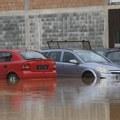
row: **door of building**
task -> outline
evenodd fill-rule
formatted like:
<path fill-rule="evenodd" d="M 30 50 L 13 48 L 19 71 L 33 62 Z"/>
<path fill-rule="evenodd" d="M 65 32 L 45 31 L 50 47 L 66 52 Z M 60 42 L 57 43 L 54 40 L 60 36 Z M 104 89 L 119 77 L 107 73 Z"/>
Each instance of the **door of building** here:
<path fill-rule="evenodd" d="M 120 47 L 120 9 L 110 9 L 108 12 L 108 21 L 109 25 L 108 23 L 109 27 L 109 47 L 111 48 L 116 47 Z"/>

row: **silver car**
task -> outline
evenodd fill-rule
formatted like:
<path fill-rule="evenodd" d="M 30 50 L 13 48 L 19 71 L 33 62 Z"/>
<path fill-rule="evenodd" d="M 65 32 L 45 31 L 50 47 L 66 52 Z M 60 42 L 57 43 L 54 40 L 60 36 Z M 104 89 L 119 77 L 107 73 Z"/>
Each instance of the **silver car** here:
<path fill-rule="evenodd" d="M 83 81 L 86 82 L 87 78 L 95 78 L 93 79 L 92 79 L 91 83 L 96 82 L 95 79 L 96 78 L 114 78 L 119 80 L 120 78 L 120 66 L 114 63 L 105 57 L 102 56 L 98 54 L 93 51 L 89 50 L 81 50 L 63 49 L 50 49 L 48 50 L 43 50 L 41 51 L 47 58 L 55 60 L 56 62 L 57 75 L 59 76 L 70 77 L 78 77 L 82 78 Z"/>

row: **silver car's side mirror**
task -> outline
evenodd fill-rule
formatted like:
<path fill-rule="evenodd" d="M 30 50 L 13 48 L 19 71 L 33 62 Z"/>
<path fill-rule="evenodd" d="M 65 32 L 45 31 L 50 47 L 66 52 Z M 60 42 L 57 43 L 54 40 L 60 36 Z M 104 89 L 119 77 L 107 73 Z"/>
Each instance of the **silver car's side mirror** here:
<path fill-rule="evenodd" d="M 68 62 L 75 64 L 78 64 L 78 61 L 74 59 L 72 59 Z"/>

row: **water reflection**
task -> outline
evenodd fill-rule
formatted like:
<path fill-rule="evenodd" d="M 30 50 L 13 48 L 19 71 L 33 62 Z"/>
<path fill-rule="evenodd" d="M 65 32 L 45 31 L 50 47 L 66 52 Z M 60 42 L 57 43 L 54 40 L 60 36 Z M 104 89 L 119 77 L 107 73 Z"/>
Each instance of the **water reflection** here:
<path fill-rule="evenodd" d="M 56 80 L 21 80 L 18 84 L 13 86 L 12 84 L 12 86 L 7 84 L 8 83 L 4 80 L 1 80 L 0 83 L 0 102 L 2 109 L 1 108 L 2 112 L 4 109 L 8 111 L 10 110 L 15 111 L 19 111 L 22 106 L 23 108 L 24 103 L 27 101 L 29 102 L 31 100 L 35 100 L 39 99 L 40 100 L 45 98 L 46 96 L 46 99 L 50 99 L 55 96 L 54 95 L 56 90 Z"/>
<path fill-rule="evenodd" d="M 115 87 L 117 85 L 112 85 L 110 84 L 110 80 L 104 80 L 98 82 L 100 83 L 90 86 L 81 84 L 81 80 L 72 78 L 67 79 L 63 78 L 59 78 L 56 80 L 28 80 L 20 81 L 20 83 L 14 86 L 10 86 L 3 80 L 0 81 L 0 112 L 1 116 L 0 120 L 34 120 L 32 119 L 39 120 L 119 120 L 120 118 L 120 117 L 117 111 L 120 104 L 119 99 L 120 101 L 120 98 L 115 96 L 114 98 L 114 96 L 116 93 L 120 91 L 119 86 Z"/>
<path fill-rule="evenodd" d="M 120 108 L 120 103 L 111 103 L 110 106 L 110 120 L 120 120 L 120 112 L 119 114 Z"/>
<path fill-rule="evenodd" d="M 42 92 L 46 92 L 50 93 L 55 91 L 56 85 L 56 79 L 47 79 L 49 80 L 45 79 L 46 80 L 39 79 L 41 80 L 20 80 L 18 84 L 14 85 L 10 85 L 5 81 L 7 80 L 0 80 L 0 87 L 1 93 L 5 93 L 2 91 L 6 91 L 8 94 L 8 92 L 12 94 L 21 93 L 27 93 Z"/>

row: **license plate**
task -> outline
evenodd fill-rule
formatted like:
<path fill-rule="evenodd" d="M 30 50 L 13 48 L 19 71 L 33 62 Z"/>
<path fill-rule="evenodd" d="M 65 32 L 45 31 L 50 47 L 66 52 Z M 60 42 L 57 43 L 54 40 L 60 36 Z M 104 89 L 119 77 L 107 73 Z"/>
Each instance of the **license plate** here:
<path fill-rule="evenodd" d="M 46 65 L 39 65 L 38 67 L 37 65 L 37 70 L 47 70 L 48 68 L 48 66 Z"/>

